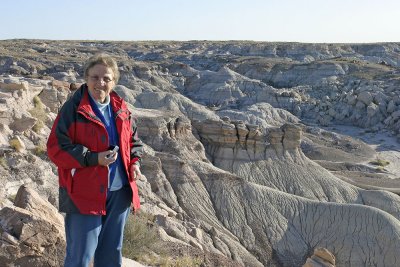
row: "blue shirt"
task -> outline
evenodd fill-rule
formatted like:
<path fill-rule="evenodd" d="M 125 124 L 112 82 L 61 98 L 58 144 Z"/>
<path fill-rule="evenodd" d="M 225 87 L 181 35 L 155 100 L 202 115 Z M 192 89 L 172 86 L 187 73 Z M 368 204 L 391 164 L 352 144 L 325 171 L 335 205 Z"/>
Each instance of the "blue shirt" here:
<path fill-rule="evenodd" d="M 119 145 L 119 140 L 115 122 L 113 115 L 114 115 L 110 104 L 110 95 L 107 96 L 104 103 L 101 103 L 93 99 L 89 91 L 89 93 L 91 106 L 97 116 L 98 116 L 105 126 L 109 137 L 109 145 Z M 115 191 L 120 189 L 129 182 L 125 171 L 122 162 L 120 151 L 118 151 L 117 160 L 113 163 L 109 165 L 109 191 Z"/>

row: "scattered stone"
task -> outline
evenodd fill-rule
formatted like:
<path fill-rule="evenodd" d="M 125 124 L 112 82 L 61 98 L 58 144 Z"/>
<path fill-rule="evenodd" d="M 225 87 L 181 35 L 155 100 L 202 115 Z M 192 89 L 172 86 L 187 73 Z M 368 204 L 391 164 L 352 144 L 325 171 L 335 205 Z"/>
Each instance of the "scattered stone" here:
<path fill-rule="evenodd" d="M 371 104 L 373 99 L 373 98 L 370 92 L 366 91 L 362 91 L 358 96 L 357 99 L 365 104 L 365 106 L 367 106 Z"/>
<path fill-rule="evenodd" d="M 0 82 L 0 89 L 11 91 L 22 90 L 28 90 L 29 88 L 29 83 L 25 81 L 21 81 L 23 82 L 15 83 L 12 82 L 8 83 L 4 83 Z"/>
<path fill-rule="evenodd" d="M 335 256 L 325 248 L 316 248 L 313 255 L 309 258 L 307 260 L 303 267 L 333 267 L 337 265 L 335 265 L 336 259 L 335 261 Z"/>
<path fill-rule="evenodd" d="M 33 193 L 34 198 L 30 198 L 32 191 L 26 191 L 26 189 L 21 189 L 18 203 L 23 204 L 31 203 L 27 207 L 32 211 L 17 207 L 5 207 L 0 210 L 0 232 L 2 232 L 0 243 L 0 262 L 5 266 L 14 266 L 15 264 L 26 267 L 61 266 L 64 260 L 65 246 L 65 240 L 63 232 L 63 227 L 58 220 L 55 221 L 51 220 L 60 216 L 57 212 L 53 213 L 53 208 L 46 209 L 45 206 L 50 207 L 52 205 L 39 197 L 37 193 Z M 30 200 L 23 201 L 23 194 Z M 37 216 L 41 214 L 46 214 L 46 217 Z"/>

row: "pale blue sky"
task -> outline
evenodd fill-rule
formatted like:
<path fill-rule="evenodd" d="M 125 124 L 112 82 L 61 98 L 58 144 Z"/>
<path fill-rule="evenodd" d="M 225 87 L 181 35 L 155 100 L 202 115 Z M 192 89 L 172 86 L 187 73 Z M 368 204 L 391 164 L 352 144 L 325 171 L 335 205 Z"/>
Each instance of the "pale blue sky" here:
<path fill-rule="evenodd" d="M 328 42 L 400 42 L 400 0 L 236 0 L 70 0 L 0 0 L 1 13 L 0 20 L 0 40 L 15 38 L 93 40 L 244 40 L 267 41 Z"/>

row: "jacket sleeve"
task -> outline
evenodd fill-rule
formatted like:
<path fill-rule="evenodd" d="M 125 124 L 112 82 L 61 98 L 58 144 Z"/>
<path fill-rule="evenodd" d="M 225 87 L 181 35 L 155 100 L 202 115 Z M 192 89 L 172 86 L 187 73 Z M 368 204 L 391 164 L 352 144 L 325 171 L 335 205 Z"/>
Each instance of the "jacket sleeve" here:
<path fill-rule="evenodd" d="M 140 166 L 141 158 L 143 154 L 143 143 L 140 139 L 138 135 L 137 127 L 136 123 L 136 119 L 132 118 L 131 123 L 132 130 L 131 143 L 130 145 L 131 151 L 130 150 L 131 156 L 131 160 L 130 165 L 135 164 Z"/>
<path fill-rule="evenodd" d="M 91 152 L 88 148 L 80 144 L 76 144 L 73 142 L 74 128 L 76 120 L 76 112 L 73 108 L 71 102 L 67 101 L 60 111 L 52 127 L 47 143 L 47 152 L 49 157 L 58 167 L 66 169 L 80 168 L 90 166 L 98 165 L 98 153 Z"/>

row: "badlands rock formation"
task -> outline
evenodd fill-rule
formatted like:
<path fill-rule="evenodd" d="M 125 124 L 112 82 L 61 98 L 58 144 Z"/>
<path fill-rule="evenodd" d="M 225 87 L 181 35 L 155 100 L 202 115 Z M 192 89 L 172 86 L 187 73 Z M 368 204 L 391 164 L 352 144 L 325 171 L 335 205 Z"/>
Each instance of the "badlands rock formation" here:
<path fill-rule="evenodd" d="M 366 134 L 386 134 L 396 138 L 400 133 L 399 87 L 400 44 L 318 44 L 235 42 L 78 42 L 9 40 L 0 42 L 0 127 L 1 183 L 7 185 L 0 189 L 1 226 L 11 212 L 22 212 L 10 201 L 23 183 L 34 189 L 57 207 L 57 177 L 55 168 L 48 160 L 42 149 L 57 111 L 71 93 L 70 89 L 83 82 L 82 63 L 93 53 L 104 51 L 114 55 L 120 63 L 121 79 L 116 91 L 128 101 L 138 121 L 141 136 L 146 145 L 142 169 L 143 176 L 139 184 L 144 212 L 152 214 L 161 239 L 172 244 L 200 252 L 208 266 L 314 266 L 325 261 L 326 266 L 397 266 L 399 261 L 400 239 L 400 197 L 393 193 L 400 189 L 395 161 L 388 167 L 378 168 L 368 163 L 378 156 L 389 154 L 396 158 L 396 145 L 376 147 L 361 139 L 342 134 L 334 129 L 340 125 L 362 126 Z M 58 252 L 52 250 L 49 266 L 56 266 Z M 17 247 L 20 234 L 7 231 Z M 18 258 L 5 256 L 9 265 Z M 0 247 L 0 255 L 7 255 L 4 247 Z M 38 251 L 30 247 L 29 252 L 37 256 Z"/>
<path fill-rule="evenodd" d="M 56 208 L 47 201 L 42 199 L 37 192 L 22 186 L 17 193 L 14 203 L 15 207 L 5 207 L 0 210 L 0 229 L 1 233 L 0 246 L 0 266 L 62 266 L 65 247 L 65 239 L 63 225 L 63 217 L 58 213 Z"/>
<path fill-rule="evenodd" d="M 308 257 L 306 264 L 302 267 L 307 267 L 324 266 L 328 267 L 335 266 L 335 259 L 334 255 L 325 249 L 323 248 L 316 248 L 313 255 L 309 258 Z"/>

